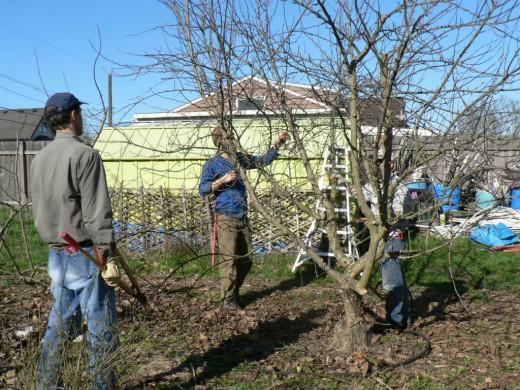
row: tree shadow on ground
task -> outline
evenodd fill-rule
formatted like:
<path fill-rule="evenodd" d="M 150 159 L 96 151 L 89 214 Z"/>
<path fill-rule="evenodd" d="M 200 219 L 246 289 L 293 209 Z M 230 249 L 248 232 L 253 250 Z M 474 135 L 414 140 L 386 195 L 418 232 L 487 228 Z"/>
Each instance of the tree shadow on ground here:
<path fill-rule="evenodd" d="M 172 388 L 192 388 L 196 385 L 203 384 L 209 380 L 226 374 L 242 363 L 259 361 L 267 357 L 283 346 L 297 341 L 301 335 L 307 333 L 321 325 L 316 320 L 327 312 L 323 309 L 314 309 L 304 313 L 292 320 L 284 317 L 272 321 L 260 323 L 258 327 L 244 334 L 235 335 L 203 353 L 192 355 L 176 368 L 141 380 L 139 384 L 125 387 L 127 389 L 143 388 L 147 383 L 155 383 L 165 380 L 169 376 L 182 371 L 188 371 L 192 373 L 199 372 L 184 383 L 177 381 L 171 383 Z"/>
<path fill-rule="evenodd" d="M 445 320 L 447 307 L 459 301 L 452 282 L 446 282 L 444 283 L 437 283 L 429 285 L 425 288 L 415 293 L 410 292 L 411 314 L 410 312 L 412 324 L 418 320 L 424 319 L 424 321 L 420 321 L 420 326 L 424 327 L 436 322 Z M 369 307 L 365 307 L 365 312 L 375 321 L 371 328 L 372 333 L 378 334 L 386 332 L 393 327 L 385 321 L 387 320 L 382 317 L 376 312 Z M 468 289 L 464 282 L 458 279 L 455 283 L 458 293 L 462 296 Z"/>
<path fill-rule="evenodd" d="M 459 298 L 452 282 L 444 282 L 429 285 L 418 293 L 413 295 L 412 308 L 412 320 L 414 321 L 418 319 L 428 319 L 428 321 L 421 324 L 421 326 L 426 326 L 435 322 L 444 320 L 446 317 L 446 308 L 454 303 L 459 302 Z M 464 281 L 460 280 L 456 280 L 455 285 L 459 295 L 463 295 L 468 289 Z"/>
<path fill-rule="evenodd" d="M 256 329 L 244 334 L 234 336 L 203 354 L 193 356 L 189 358 L 182 364 L 181 368 L 204 367 L 201 373 L 184 385 L 188 387 L 203 383 L 212 378 L 220 376 L 230 371 L 243 362 L 249 362 L 261 360 L 269 356 L 277 349 L 285 345 L 295 342 L 302 334 L 307 333 L 320 325 L 315 320 L 327 312 L 323 309 L 313 309 L 292 320 L 284 317 L 273 321 L 261 323 Z"/>
<path fill-rule="evenodd" d="M 287 279 L 280 282 L 279 284 L 259 290 L 254 290 L 246 292 L 245 294 L 241 296 L 242 303 L 247 306 L 276 292 L 286 292 L 290 290 L 304 286 L 319 278 L 325 277 L 325 273 L 315 268 L 312 263 L 304 267 L 295 274 L 293 278 Z"/>

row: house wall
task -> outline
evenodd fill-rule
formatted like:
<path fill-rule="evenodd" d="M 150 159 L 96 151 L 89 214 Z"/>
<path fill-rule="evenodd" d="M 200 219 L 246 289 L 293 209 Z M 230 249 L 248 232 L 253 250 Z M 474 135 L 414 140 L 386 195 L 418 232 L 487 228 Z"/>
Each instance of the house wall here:
<path fill-rule="evenodd" d="M 123 127 L 107 127 L 103 129 L 95 145 L 102 155 L 110 187 L 136 189 L 141 187 L 196 190 L 204 162 L 215 154 L 216 150 L 211 140 L 210 131 L 217 123 L 208 121 L 180 121 L 175 123 L 165 124 L 153 124 Z M 251 154 L 260 155 L 265 153 L 269 147 L 286 128 L 285 124 L 279 120 L 267 121 L 251 118 L 253 119 L 238 119 L 233 122 L 236 130 L 236 135 L 244 149 Z M 292 155 L 290 144 L 284 148 L 279 159 L 266 169 L 269 173 L 273 174 L 285 185 L 292 188 L 297 188 L 308 185 L 304 168 L 298 156 Z M 310 159 L 315 170 L 319 169 L 328 130 L 324 132 L 324 126 L 328 126 L 328 120 L 320 119 L 313 121 L 303 118 L 299 123 L 300 127 L 305 129 L 302 136 Z M 249 177 L 255 184 L 258 179 L 258 171 L 248 171 Z M 258 187 L 268 189 L 266 181 L 259 181 Z"/>
<path fill-rule="evenodd" d="M 204 162 L 216 153 L 210 137 L 211 129 L 217 125 L 214 121 L 193 120 L 122 127 L 104 128 L 95 145 L 103 157 L 110 187 L 134 189 L 144 188 L 156 188 L 196 190 Z M 233 121 L 236 131 L 236 135 L 244 149 L 253 154 L 263 154 L 286 127 L 285 123 L 279 119 L 274 118 L 269 122 L 264 118 L 238 118 Z M 310 118 L 299 118 L 297 125 L 301 128 L 302 140 L 314 171 L 320 172 L 324 146 L 329 143 L 327 138 L 331 136 L 331 123 L 329 118 L 324 117 Z M 300 158 L 294 154 L 294 140 L 290 140 L 286 148 L 282 149 L 280 158 L 265 170 L 275 175 L 281 185 L 293 190 L 310 188 L 305 170 Z M 504 170 L 511 162 L 518 158 L 520 149 L 520 140 L 489 140 L 487 147 L 491 160 L 486 162 L 499 170 Z M 445 156 L 440 156 L 430 163 L 430 170 L 436 180 L 443 181 L 446 174 L 451 152 Z M 426 155 L 438 153 L 439 144 L 433 138 L 425 137 L 422 153 Z M 253 183 L 258 183 L 258 188 L 264 190 L 271 189 L 266 182 L 258 179 L 258 172 L 254 170 L 247 173 Z M 463 155 L 472 153 L 471 142 L 459 151 L 463 162 Z M 335 140 L 337 144 L 346 144 L 339 133 Z M 400 141 L 396 139 L 396 153 Z M 484 157 L 476 157 L 478 162 Z"/>

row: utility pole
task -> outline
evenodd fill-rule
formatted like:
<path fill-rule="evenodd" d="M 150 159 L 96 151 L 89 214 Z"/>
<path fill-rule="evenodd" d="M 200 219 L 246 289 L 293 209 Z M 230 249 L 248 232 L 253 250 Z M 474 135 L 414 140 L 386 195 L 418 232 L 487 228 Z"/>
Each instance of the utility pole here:
<path fill-rule="evenodd" d="M 112 75 L 110 72 L 108 75 L 108 101 L 107 114 L 107 118 L 108 126 L 112 126 L 112 79 Z"/>

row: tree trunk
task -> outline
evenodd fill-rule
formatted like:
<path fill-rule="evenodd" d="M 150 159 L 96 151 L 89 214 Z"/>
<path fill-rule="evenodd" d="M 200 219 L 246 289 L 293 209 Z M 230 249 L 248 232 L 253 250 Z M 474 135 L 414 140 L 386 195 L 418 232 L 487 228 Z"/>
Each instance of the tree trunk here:
<path fill-rule="evenodd" d="M 370 338 L 369 326 L 364 317 L 364 311 L 362 306 L 361 297 L 353 291 L 342 291 L 342 297 L 345 309 L 344 315 L 336 325 L 334 330 L 333 345 L 335 349 L 345 353 L 350 353 L 364 349 L 370 345 Z"/>

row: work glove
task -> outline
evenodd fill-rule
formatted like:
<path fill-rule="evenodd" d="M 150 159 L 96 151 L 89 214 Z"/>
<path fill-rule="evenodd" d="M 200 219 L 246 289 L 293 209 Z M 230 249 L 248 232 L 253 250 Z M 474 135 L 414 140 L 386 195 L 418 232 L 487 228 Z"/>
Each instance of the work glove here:
<path fill-rule="evenodd" d="M 106 268 L 101 273 L 103 278 L 108 286 L 113 287 L 117 286 L 119 281 L 121 280 L 121 276 L 117 262 L 117 258 L 112 257 L 107 259 Z"/>
<path fill-rule="evenodd" d="M 101 275 L 105 281 L 108 286 L 113 287 L 117 286 L 121 279 L 121 274 L 118 266 L 120 254 L 115 248 L 111 250 L 103 250 L 96 246 L 94 246 L 94 252 L 99 264 L 103 266 L 99 267 L 102 269 Z"/>

